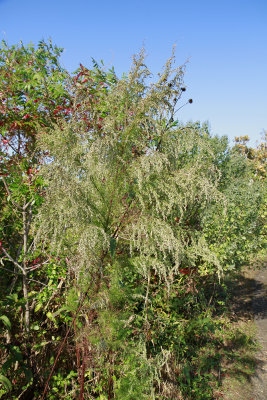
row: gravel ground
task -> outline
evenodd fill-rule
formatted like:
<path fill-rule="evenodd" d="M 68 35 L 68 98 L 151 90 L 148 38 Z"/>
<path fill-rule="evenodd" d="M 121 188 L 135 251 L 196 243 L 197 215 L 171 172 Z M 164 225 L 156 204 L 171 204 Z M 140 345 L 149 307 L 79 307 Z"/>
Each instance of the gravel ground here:
<path fill-rule="evenodd" d="M 258 367 L 255 375 L 252 380 L 253 385 L 254 389 L 254 396 L 252 400 L 267 400 L 267 267 L 257 273 L 255 277 L 255 288 L 254 295 L 252 301 L 252 308 L 257 329 L 257 338 L 261 348 L 258 353 Z"/>

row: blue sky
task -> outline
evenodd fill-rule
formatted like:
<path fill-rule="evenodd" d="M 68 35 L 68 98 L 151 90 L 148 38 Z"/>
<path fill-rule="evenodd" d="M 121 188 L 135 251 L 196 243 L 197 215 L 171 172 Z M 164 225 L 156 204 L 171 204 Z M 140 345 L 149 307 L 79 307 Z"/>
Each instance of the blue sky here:
<path fill-rule="evenodd" d="M 29 41 L 36 43 L 41 39 L 52 38 L 53 42 L 65 49 L 61 62 L 71 71 L 75 70 L 80 62 L 89 67 L 91 56 L 98 60 L 103 59 L 105 64 L 114 67 L 118 75 L 128 71 L 131 64 L 131 56 L 145 46 L 147 53 L 147 63 L 153 73 L 159 72 L 165 61 L 170 56 L 173 44 L 176 44 L 177 64 L 182 64 L 189 59 L 186 70 L 185 81 L 187 88 L 183 99 L 193 98 L 194 102 L 180 110 L 177 116 L 183 122 L 190 120 L 209 121 L 212 133 L 229 136 L 230 144 L 235 136 L 250 135 L 253 146 L 260 137 L 260 133 L 267 128 L 267 0 L 192 0 L 188 1 L 168 0 L 97 1 L 85 0 L 0 0 L 0 38 L 5 40 L 10 44 L 15 44 L 22 40 L 26 45 Z"/>

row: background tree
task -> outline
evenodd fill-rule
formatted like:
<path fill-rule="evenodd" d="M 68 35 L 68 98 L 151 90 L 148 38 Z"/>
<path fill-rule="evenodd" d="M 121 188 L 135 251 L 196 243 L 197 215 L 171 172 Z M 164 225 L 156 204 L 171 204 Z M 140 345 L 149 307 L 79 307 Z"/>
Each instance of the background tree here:
<path fill-rule="evenodd" d="M 6 361 L 3 367 L 3 372 L 16 366 L 17 374 L 20 378 L 26 374 L 27 380 L 31 380 L 34 366 L 30 348 L 32 344 L 30 338 L 31 320 L 30 322 L 32 283 L 44 285 L 34 278 L 32 271 L 40 266 L 40 258 L 34 259 L 30 251 L 32 238 L 30 233 L 32 218 L 42 200 L 42 180 L 38 177 L 39 163 L 39 155 L 36 149 L 36 129 L 41 125 L 45 126 L 57 121 L 54 111 L 63 102 L 67 103 L 69 98 L 66 88 L 66 83 L 67 74 L 59 64 L 59 57 L 62 51 L 51 43 L 40 42 L 36 49 L 32 44 L 26 47 L 22 44 L 10 47 L 3 40 L 0 51 L 0 66 L 1 78 L 0 82 L 1 112 L 0 116 L 1 148 L 1 226 L 0 230 L 1 240 L 1 250 L 4 261 L 2 269 L 3 277 L 3 283 L 1 301 L 2 312 L 10 324 L 8 336 L 8 346 L 3 348 L 3 357 Z M 24 315 L 23 330 L 21 330 L 21 322 L 18 314 Z M 21 298 L 21 289 L 24 294 Z M 21 379 L 15 378 L 20 383 Z M 18 368 L 18 361 L 21 368 Z"/>
<path fill-rule="evenodd" d="M 267 147 L 266 143 L 267 139 L 267 131 L 264 131 L 263 134 L 262 139 L 258 145 L 254 148 L 248 146 L 249 139 L 248 135 L 235 138 L 235 144 L 234 148 L 242 154 L 246 156 L 252 162 L 255 169 L 256 175 L 261 179 L 266 177 L 266 167 L 267 151 Z"/>
<path fill-rule="evenodd" d="M 16 397 L 21 394 L 23 388 L 24 396 L 30 396 L 33 387 L 22 386 L 33 379 L 35 383 L 39 382 L 40 363 L 44 362 L 43 355 L 50 343 L 52 332 L 49 339 L 45 340 L 39 332 L 43 323 L 51 318 L 49 307 L 53 307 L 61 290 L 66 265 L 59 262 L 48 250 L 43 253 L 37 250 L 33 251 L 31 227 L 32 218 L 43 200 L 45 190 L 42 179 L 39 175 L 41 156 L 45 156 L 37 147 L 37 130 L 46 126 L 61 125 L 61 120 L 68 121 L 73 109 L 80 106 L 72 97 L 73 85 L 80 97 L 86 94 L 90 96 L 90 101 L 95 101 L 95 94 L 100 83 L 104 91 L 107 85 L 103 83 L 105 75 L 94 62 L 95 69 L 90 71 L 82 66 L 71 76 L 60 64 L 59 58 L 63 50 L 43 41 L 39 42 L 38 46 L 28 45 L 9 46 L 3 40 L 0 50 L 0 101 L 0 152 L 1 170 L 0 191 L 1 207 L 0 248 L 2 259 L 1 301 L 0 305 L 2 322 L 7 342 L 1 349 L 4 362 L 2 370 L 4 383 L 9 388 L 8 378 L 12 376 L 17 388 L 14 392 Z M 39 321 L 38 309 L 44 308 L 43 321 Z M 79 116 L 85 125 L 86 117 L 80 109 Z M 90 75 L 96 78 L 92 85 Z M 15 366 L 16 373 L 10 375 Z M 19 361 L 21 368 L 16 365 Z M 23 314 L 23 320 L 19 317 Z M 42 347 L 37 343 L 43 343 Z"/>

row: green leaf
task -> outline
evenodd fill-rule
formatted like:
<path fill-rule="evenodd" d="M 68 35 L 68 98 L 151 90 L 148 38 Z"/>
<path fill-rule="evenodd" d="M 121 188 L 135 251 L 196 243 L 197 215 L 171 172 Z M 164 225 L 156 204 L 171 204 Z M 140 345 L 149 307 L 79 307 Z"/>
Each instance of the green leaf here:
<path fill-rule="evenodd" d="M 115 252 L 116 246 L 116 239 L 112 237 L 110 239 L 110 250 L 111 256 L 113 256 Z"/>
<path fill-rule="evenodd" d="M 36 331 L 40 329 L 39 325 L 34 325 L 33 328 L 33 330 L 37 330 Z"/>
<path fill-rule="evenodd" d="M 55 320 L 53 314 L 50 312 L 49 312 L 46 314 L 48 318 L 52 321 L 54 321 Z"/>
<path fill-rule="evenodd" d="M 16 293 L 12 293 L 14 294 L 8 295 L 5 297 L 12 302 L 17 302 L 18 298 L 18 294 Z"/>
<path fill-rule="evenodd" d="M 12 389 L 12 385 L 8 378 L 7 379 L 4 375 L 0 374 L 0 383 L 4 384 L 2 385 L 7 389 L 5 390 L 11 391 Z"/>
<path fill-rule="evenodd" d="M 6 315 L 2 315 L 4 316 L 0 316 L 0 321 L 1 319 L 8 330 L 11 330 L 11 323 L 9 319 Z"/>
<path fill-rule="evenodd" d="M 42 303 L 38 303 L 36 306 L 34 311 L 36 312 L 44 305 Z"/>

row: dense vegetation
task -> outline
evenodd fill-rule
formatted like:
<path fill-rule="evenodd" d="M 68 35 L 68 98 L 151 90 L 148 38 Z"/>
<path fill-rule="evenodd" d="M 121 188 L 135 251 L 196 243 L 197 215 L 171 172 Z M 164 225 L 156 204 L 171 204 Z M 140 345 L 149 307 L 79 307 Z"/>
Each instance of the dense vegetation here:
<path fill-rule="evenodd" d="M 9 46 L 3 42 L 0 51 L 0 130 L 1 134 L 0 229 L 1 262 L 0 301 L 0 399 L 109 399 L 128 400 L 215 399 L 220 397 L 223 360 L 232 358 L 226 350 L 228 341 L 236 340 L 236 334 L 231 331 L 223 314 L 227 295 L 225 279 L 253 259 L 263 257 L 265 202 L 264 192 L 266 152 L 264 144 L 253 150 L 248 147 L 246 137 L 237 139 L 236 145 L 231 148 L 226 137 L 211 137 L 207 126 L 196 123 L 181 124 L 175 117 L 177 109 L 184 104 L 184 67 L 174 68 L 175 56 L 171 57 L 157 78 L 150 81 L 151 74 L 145 64 L 143 52 L 133 58 L 133 64 L 128 74 L 119 79 L 113 69 L 108 71 L 94 61 L 92 69 L 81 66 L 74 74 L 69 74 L 59 63 L 61 49 L 41 41 L 38 46 Z"/>

